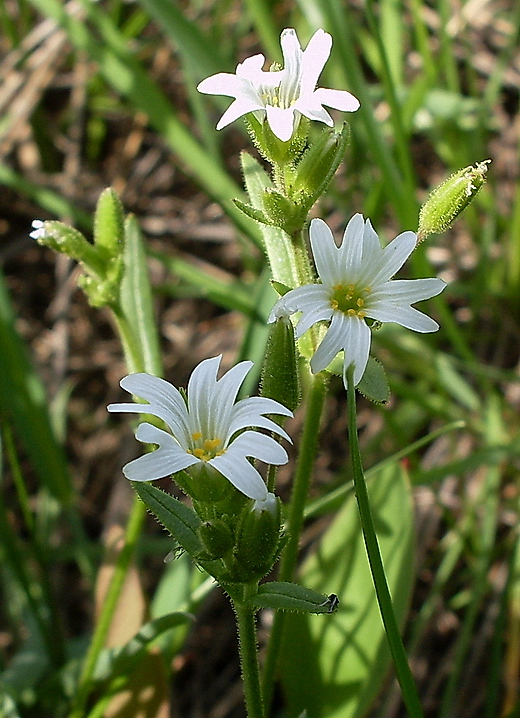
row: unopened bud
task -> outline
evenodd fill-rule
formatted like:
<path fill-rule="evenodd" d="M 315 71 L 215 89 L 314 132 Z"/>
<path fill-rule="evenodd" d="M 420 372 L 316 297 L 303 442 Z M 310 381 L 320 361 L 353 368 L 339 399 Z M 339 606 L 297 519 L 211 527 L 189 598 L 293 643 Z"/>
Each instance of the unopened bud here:
<path fill-rule="evenodd" d="M 303 204 L 308 208 L 325 192 L 344 156 L 349 137 L 349 126 L 345 123 L 340 134 L 331 129 L 324 129 L 303 156 L 297 167 L 297 176 L 290 190 L 296 202 Z"/>
<path fill-rule="evenodd" d="M 198 528 L 197 532 L 202 543 L 210 559 L 215 559 L 223 557 L 233 547 L 233 534 L 227 525 L 222 520 L 216 519 L 203 522 Z"/>
<path fill-rule="evenodd" d="M 420 210 L 418 234 L 418 242 L 422 241 L 432 233 L 441 233 L 450 227 L 461 212 L 465 209 L 478 193 L 486 180 L 487 166 L 492 160 L 486 160 L 460 170 L 452 175 L 432 192 Z"/>
<path fill-rule="evenodd" d="M 124 213 L 122 204 L 116 192 L 111 188 L 107 188 L 101 194 L 98 200 L 96 207 L 94 223 L 94 243 L 96 247 L 101 250 L 105 250 L 109 258 L 116 256 L 122 253 L 124 245 Z"/>
<path fill-rule="evenodd" d="M 298 370 L 298 359 L 293 326 L 290 319 L 286 316 L 279 316 L 270 326 L 262 372 L 261 390 L 262 396 L 273 399 L 283 404 L 293 412 L 300 403 L 300 392 Z"/>
<path fill-rule="evenodd" d="M 56 220 L 49 220 L 45 221 L 35 220 L 32 224 L 33 230 L 30 234 L 31 238 L 35 239 L 40 245 L 48 247 L 57 252 L 62 253 L 79 262 L 88 270 L 101 277 L 103 273 L 104 266 L 94 246 L 77 229 Z"/>
<path fill-rule="evenodd" d="M 281 512 L 281 505 L 279 499 L 269 492 L 263 501 L 256 501 L 252 508 L 248 508 L 245 512 L 237 532 L 237 536 L 234 549 L 235 571 L 238 580 L 246 582 L 264 577 L 270 570 L 277 555 L 280 542 Z"/>

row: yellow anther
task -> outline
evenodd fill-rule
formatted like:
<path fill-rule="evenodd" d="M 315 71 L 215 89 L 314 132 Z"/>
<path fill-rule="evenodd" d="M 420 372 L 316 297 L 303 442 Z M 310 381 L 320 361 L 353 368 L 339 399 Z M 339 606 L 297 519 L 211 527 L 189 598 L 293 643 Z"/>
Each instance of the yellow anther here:
<path fill-rule="evenodd" d="M 193 440 L 196 441 L 203 437 L 201 432 L 195 432 L 191 434 Z"/>
<path fill-rule="evenodd" d="M 353 309 L 351 308 L 347 310 L 347 314 L 350 316 L 354 316 L 358 313 Z"/>
<path fill-rule="evenodd" d="M 221 443 L 219 439 L 215 439 L 211 440 L 207 439 L 204 442 L 204 448 L 208 451 L 214 451 L 219 444 Z"/>
<path fill-rule="evenodd" d="M 331 299 L 330 302 L 331 306 L 334 310 L 338 309 L 339 304 L 338 304 L 337 300 L 333 299 Z"/>
<path fill-rule="evenodd" d="M 360 298 L 358 298 L 356 302 L 357 306 L 360 307 L 364 306 L 364 299 Z"/>
<path fill-rule="evenodd" d="M 201 448 L 197 448 L 192 451 L 193 455 L 200 459 L 206 460 L 207 456 L 207 455 L 205 450 Z"/>

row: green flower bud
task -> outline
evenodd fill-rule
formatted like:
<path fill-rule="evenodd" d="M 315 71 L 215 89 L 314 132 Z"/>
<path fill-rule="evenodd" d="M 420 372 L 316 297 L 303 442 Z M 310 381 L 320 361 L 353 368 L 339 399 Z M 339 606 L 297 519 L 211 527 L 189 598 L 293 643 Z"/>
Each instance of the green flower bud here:
<path fill-rule="evenodd" d="M 40 245 L 48 247 L 57 252 L 62 253 L 82 264 L 84 268 L 100 277 L 104 275 L 104 264 L 94 246 L 77 229 L 55 220 L 40 221 L 36 219 L 33 223 L 33 231 L 30 236 L 37 241 Z"/>
<path fill-rule="evenodd" d="M 270 327 L 262 370 L 261 391 L 262 396 L 271 398 L 283 404 L 293 412 L 300 403 L 300 392 L 298 368 L 298 358 L 293 325 L 288 317 L 279 317 Z M 285 417 L 278 417 L 279 421 Z"/>
<path fill-rule="evenodd" d="M 233 545 L 233 534 L 227 525 L 221 519 L 214 519 L 212 520 L 203 522 L 199 527 L 197 531 L 199 537 L 209 558 L 214 559 L 220 558 L 230 551 Z"/>
<path fill-rule="evenodd" d="M 324 129 L 303 156 L 297 167 L 297 175 L 291 189 L 291 195 L 298 204 L 304 204 L 307 209 L 325 192 L 344 156 L 350 133 L 348 125 L 344 123 L 341 133 L 337 133 L 331 129 Z"/>
<path fill-rule="evenodd" d="M 106 250 L 107 257 L 113 257 L 121 254 L 124 246 L 124 213 L 122 204 L 116 192 L 111 188 L 107 188 L 101 194 L 97 202 L 94 221 L 94 243 L 96 248 Z"/>
<path fill-rule="evenodd" d="M 255 501 L 253 507 L 245 510 L 238 528 L 234 551 L 234 559 L 232 571 L 233 581 L 246 582 L 263 578 L 270 570 L 277 556 L 280 542 L 281 514 L 281 501 L 270 492 L 264 501 Z"/>
<path fill-rule="evenodd" d="M 448 229 L 461 212 L 465 209 L 478 193 L 480 189 L 486 180 L 487 166 L 492 160 L 486 160 L 460 170 L 452 175 L 435 189 L 431 193 L 427 200 L 420 210 L 418 234 L 418 242 L 422 242 L 426 237 L 433 233 L 440 233 Z"/>

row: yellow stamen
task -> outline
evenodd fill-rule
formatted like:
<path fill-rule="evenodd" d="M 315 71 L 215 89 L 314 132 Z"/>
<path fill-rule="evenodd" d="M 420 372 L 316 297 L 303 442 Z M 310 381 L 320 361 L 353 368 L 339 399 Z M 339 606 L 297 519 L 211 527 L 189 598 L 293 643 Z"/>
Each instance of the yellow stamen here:
<path fill-rule="evenodd" d="M 195 441 L 203 437 L 201 432 L 195 432 L 191 434 L 193 440 Z"/>

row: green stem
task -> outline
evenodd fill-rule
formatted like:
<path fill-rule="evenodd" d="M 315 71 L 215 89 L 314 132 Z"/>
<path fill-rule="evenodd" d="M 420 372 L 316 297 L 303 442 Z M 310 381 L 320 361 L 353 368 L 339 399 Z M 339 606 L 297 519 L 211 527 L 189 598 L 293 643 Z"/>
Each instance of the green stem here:
<path fill-rule="evenodd" d="M 351 460 L 355 490 L 364 538 L 369 562 L 378 602 L 390 650 L 393 658 L 397 678 L 402 690 L 404 702 L 411 718 L 423 718 L 423 713 L 412 674 L 410 669 L 393 608 L 392 601 L 385 573 L 377 537 L 374 526 L 366 483 L 363 471 L 357 431 L 355 389 L 353 383 L 354 364 L 347 371 L 348 417 Z"/>
<path fill-rule="evenodd" d="M 233 607 L 236 614 L 241 668 L 247 712 L 248 718 L 264 718 L 264 712 L 262 694 L 260 684 L 255 621 L 255 610 L 241 603 L 233 603 Z"/>
<path fill-rule="evenodd" d="M 94 632 L 84 664 L 72 709 L 69 718 L 84 718 L 86 704 L 90 690 L 92 676 L 99 656 L 105 645 L 106 638 L 129 567 L 134 555 L 136 545 L 146 513 L 144 504 L 136 497 L 134 501 L 125 534 L 124 546 L 118 556 L 113 575 Z"/>
<path fill-rule="evenodd" d="M 304 520 L 304 511 L 307 500 L 318 442 L 319 430 L 322 412 L 327 390 L 327 378 L 323 372 L 313 377 L 307 404 L 307 408 L 302 438 L 299 449 L 298 462 L 295 475 L 287 525 L 289 538 L 284 550 L 281 561 L 278 581 L 291 581 L 294 575 L 299 546 L 299 542 Z M 263 690 L 265 705 L 268 710 L 271 702 L 273 686 L 283 634 L 286 613 L 279 611 L 275 613 L 263 671 Z"/>
<path fill-rule="evenodd" d="M 144 372 L 146 369 L 137 336 L 129 324 L 127 319 L 122 310 L 118 307 L 112 307 L 112 313 L 123 348 L 126 366 L 129 372 Z"/>

